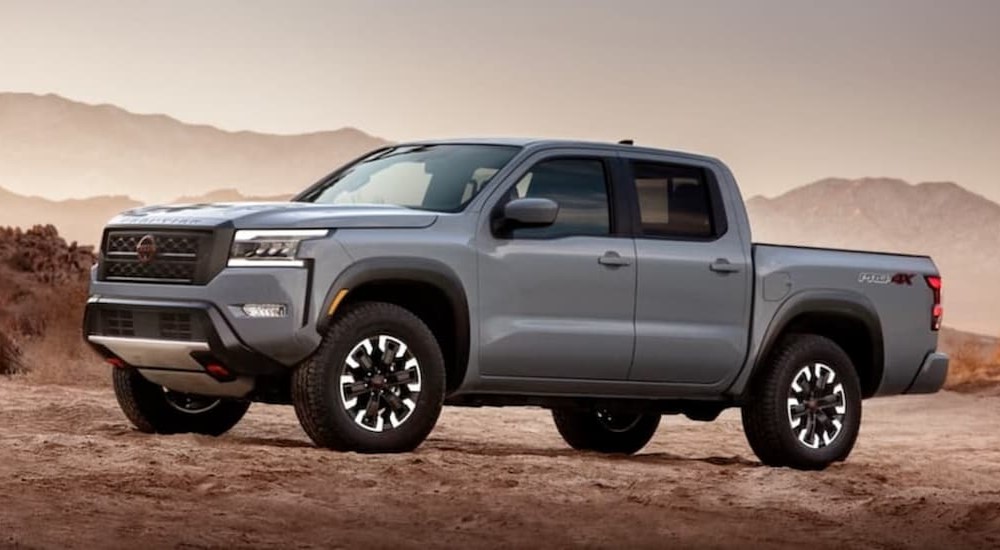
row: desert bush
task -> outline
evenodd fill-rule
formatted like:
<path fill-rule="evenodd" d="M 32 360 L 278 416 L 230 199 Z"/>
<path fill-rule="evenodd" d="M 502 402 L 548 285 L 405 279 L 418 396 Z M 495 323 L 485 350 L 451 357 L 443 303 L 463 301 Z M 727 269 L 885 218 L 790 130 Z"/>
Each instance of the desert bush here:
<path fill-rule="evenodd" d="M 85 342 L 82 335 L 83 314 L 87 296 L 87 286 L 83 283 L 77 283 L 37 296 L 35 303 L 35 317 L 45 328 L 43 333 L 27 342 L 23 350 L 23 362 L 31 367 L 25 377 L 32 382 L 74 385 L 105 385 L 110 379 L 107 367 Z"/>
<path fill-rule="evenodd" d="M 48 225 L 25 230 L 0 227 L 0 375 L 20 374 L 31 380 L 59 383 L 95 382 L 99 360 L 82 341 L 81 328 L 87 293 L 88 273 L 94 261 L 93 249 L 72 243 L 68 244 L 60 237 L 55 227 Z"/>
<path fill-rule="evenodd" d="M 11 375 L 20 373 L 23 369 L 23 365 L 21 359 L 21 353 L 20 349 L 14 341 L 8 336 L 0 332 L 0 375 Z"/>
<path fill-rule="evenodd" d="M 80 246 L 75 242 L 68 244 L 58 234 L 58 230 L 52 225 L 39 225 L 25 231 L 18 228 L 0 228 L 0 257 L 14 270 L 29 274 L 36 280 L 48 284 L 59 284 L 84 279 L 94 261 L 93 247 Z"/>

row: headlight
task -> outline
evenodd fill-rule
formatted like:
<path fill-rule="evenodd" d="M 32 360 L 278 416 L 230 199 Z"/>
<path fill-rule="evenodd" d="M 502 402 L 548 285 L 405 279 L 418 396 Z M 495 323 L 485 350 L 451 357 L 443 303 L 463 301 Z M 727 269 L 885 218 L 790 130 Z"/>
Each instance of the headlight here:
<path fill-rule="evenodd" d="M 329 230 L 241 230 L 236 232 L 228 263 L 228 267 L 304 267 L 304 262 L 296 257 L 300 243 L 305 240 L 327 237 Z"/>

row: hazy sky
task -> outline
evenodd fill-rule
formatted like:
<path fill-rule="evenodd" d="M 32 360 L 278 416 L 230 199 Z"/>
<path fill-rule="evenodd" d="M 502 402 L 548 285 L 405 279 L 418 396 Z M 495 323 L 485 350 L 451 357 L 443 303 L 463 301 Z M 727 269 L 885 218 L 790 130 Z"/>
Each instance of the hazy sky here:
<path fill-rule="evenodd" d="M 895 176 L 913 181 L 951 180 L 1000 201 L 1000 0 L 714 1 L 370 1 L 14 1 L 0 0 L 0 90 L 58 94 L 92 103 L 111 103 L 142 113 L 163 112 L 188 122 L 209 123 L 226 129 L 294 133 L 353 126 L 389 139 L 476 135 L 526 135 L 612 140 L 628 137 L 644 144 L 709 153 L 729 161 L 748 194 L 774 194 L 825 176 Z"/>

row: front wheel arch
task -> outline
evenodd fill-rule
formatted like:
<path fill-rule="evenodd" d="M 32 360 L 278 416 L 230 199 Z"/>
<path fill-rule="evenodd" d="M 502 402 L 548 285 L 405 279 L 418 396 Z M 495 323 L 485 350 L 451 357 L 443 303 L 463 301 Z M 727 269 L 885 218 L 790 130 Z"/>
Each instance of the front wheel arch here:
<path fill-rule="evenodd" d="M 332 322 L 351 304 L 373 301 L 392 303 L 408 310 L 419 317 L 432 330 L 444 354 L 447 377 L 447 392 L 453 392 L 464 382 L 470 356 L 471 324 L 467 295 L 459 277 L 449 266 L 435 260 L 411 257 L 377 257 L 358 261 L 343 271 L 330 286 L 322 303 L 315 329 L 322 335 L 327 333 Z"/>

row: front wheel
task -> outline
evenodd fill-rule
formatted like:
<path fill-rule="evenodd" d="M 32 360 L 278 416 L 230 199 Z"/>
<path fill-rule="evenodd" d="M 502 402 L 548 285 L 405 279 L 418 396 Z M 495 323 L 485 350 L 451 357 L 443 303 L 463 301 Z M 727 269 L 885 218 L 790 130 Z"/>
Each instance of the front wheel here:
<path fill-rule="evenodd" d="M 113 372 L 114 390 L 121 409 L 134 426 L 141 432 L 165 434 L 195 433 L 216 436 L 226 433 L 242 419 L 250 405 L 249 401 L 185 394 L 171 391 L 149 381 L 135 368 L 116 368 Z"/>
<path fill-rule="evenodd" d="M 369 302 L 352 306 L 334 321 L 320 348 L 314 356 L 295 370 L 292 382 L 292 398 L 296 413 L 304 430 L 317 445 L 335 450 L 374 453 L 403 452 L 413 450 L 423 442 L 433 428 L 442 409 L 445 387 L 445 370 L 442 352 L 434 335 L 422 320 L 407 309 L 390 303 Z"/>
<path fill-rule="evenodd" d="M 789 335 L 779 345 L 772 358 L 753 382 L 748 402 L 742 408 L 744 431 L 751 448 L 764 464 L 771 466 L 784 466 L 806 470 L 824 469 L 833 462 L 845 460 L 852 450 L 859 432 L 862 411 L 860 382 L 856 371 L 848 355 L 833 341 L 817 335 Z"/>
<path fill-rule="evenodd" d="M 655 434 L 661 419 L 661 415 L 610 411 L 603 409 L 584 410 L 568 409 L 554 409 L 552 413 L 557 429 L 565 441 L 575 449 L 617 454 L 634 454 L 643 448 Z"/>

